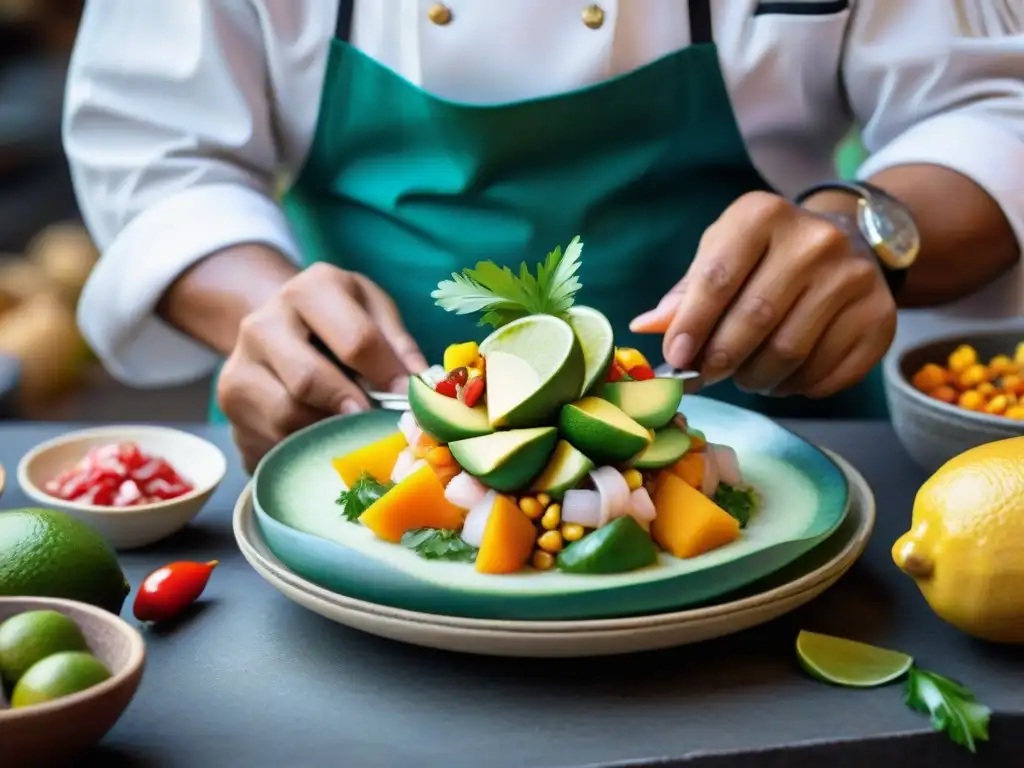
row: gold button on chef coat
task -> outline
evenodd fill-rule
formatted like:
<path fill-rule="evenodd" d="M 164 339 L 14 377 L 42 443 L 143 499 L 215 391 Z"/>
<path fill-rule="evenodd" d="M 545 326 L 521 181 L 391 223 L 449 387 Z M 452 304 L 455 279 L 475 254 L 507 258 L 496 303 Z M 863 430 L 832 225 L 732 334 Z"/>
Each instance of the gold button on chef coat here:
<path fill-rule="evenodd" d="M 431 22 L 437 25 L 447 25 L 452 19 L 452 12 L 447 6 L 442 3 L 435 3 L 428 9 L 428 17 Z"/>
<path fill-rule="evenodd" d="M 591 4 L 584 9 L 581 16 L 584 24 L 591 29 L 599 29 L 603 24 L 605 15 L 603 10 L 598 4 Z"/>

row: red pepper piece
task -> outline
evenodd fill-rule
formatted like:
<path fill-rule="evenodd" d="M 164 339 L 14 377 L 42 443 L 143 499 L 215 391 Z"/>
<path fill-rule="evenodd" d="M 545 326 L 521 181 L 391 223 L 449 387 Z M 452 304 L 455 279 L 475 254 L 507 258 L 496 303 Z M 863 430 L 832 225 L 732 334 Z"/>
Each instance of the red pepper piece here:
<path fill-rule="evenodd" d="M 607 381 L 610 382 L 616 382 L 620 380 L 625 376 L 625 372 L 621 366 L 614 360 L 608 370 Z"/>
<path fill-rule="evenodd" d="M 459 386 L 465 386 L 468 380 L 468 369 L 464 366 L 453 369 L 447 376 L 447 379 L 455 382 Z"/>
<path fill-rule="evenodd" d="M 438 382 L 435 387 L 435 391 L 450 398 L 457 398 L 458 394 L 458 386 L 456 382 L 447 378 Z"/>
<path fill-rule="evenodd" d="M 633 379 L 639 381 L 647 380 L 655 378 L 655 374 L 652 368 L 647 365 L 637 365 L 628 370 L 629 376 Z"/>
<path fill-rule="evenodd" d="M 462 402 L 469 407 L 473 407 L 478 404 L 485 391 L 485 382 L 484 378 L 478 376 L 469 380 L 463 389 L 461 395 Z"/>
<path fill-rule="evenodd" d="M 218 561 L 214 560 L 206 563 L 186 561 L 173 562 L 158 569 L 147 576 L 142 583 L 134 602 L 133 611 L 136 618 L 145 622 L 157 622 L 170 620 L 178 616 L 202 594 Z"/>

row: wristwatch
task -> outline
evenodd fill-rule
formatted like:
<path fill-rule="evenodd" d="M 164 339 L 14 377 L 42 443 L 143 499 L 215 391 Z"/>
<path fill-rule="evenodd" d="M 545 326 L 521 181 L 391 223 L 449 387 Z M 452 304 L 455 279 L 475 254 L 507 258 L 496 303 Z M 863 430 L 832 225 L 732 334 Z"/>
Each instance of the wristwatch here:
<path fill-rule="evenodd" d="M 920 233 L 908 208 L 900 201 L 879 187 L 863 181 L 845 181 L 835 180 L 816 185 L 800 193 L 793 201 L 799 205 L 814 195 L 824 191 L 840 191 L 856 196 L 859 200 L 856 221 L 858 231 L 879 261 L 887 282 L 895 295 L 905 283 L 907 271 L 915 261 L 920 251 Z"/>

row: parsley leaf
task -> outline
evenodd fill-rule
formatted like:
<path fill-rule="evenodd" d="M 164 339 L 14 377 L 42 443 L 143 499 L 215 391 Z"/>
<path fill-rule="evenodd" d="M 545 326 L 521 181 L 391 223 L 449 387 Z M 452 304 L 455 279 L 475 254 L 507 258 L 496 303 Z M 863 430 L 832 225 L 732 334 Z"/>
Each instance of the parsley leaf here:
<path fill-rule="evenodd" d="M 492 261 L 480 261 L 474 268 L 451 274 L 451 279 L 441 281 L 431 295 L 437 305 L 447 311 L 458 314 L 483 313 L 479 323 L 497 328 L 527 315 L 542 314 L 562 315 L 573 305 L 575 294 L 582 287 L 577 274 L 581 265 L 582 243 L 577 235 L 563 252 L 559 246 L 549 253 L 544 261 L 536 265 L 535 275 L 525 262 L 521 264 L 517 274 L 507 267 L 499 267 Z"/>
<path fill-rule="evenodd" d="M 395 485 L 393 482 L 381 483 L 368 472 L 363 472 L 351 488 L 343 490 L 336 502 L 343 507 L 342 513 L 346 519 L 352 522 L 357 522 L 360 515 L 377 500 L 388 492 Z"/>
<path fill-rule="evenodd" d="M 715 503 L 738 521 L 741 528 L 746 527 L 750 517 L 756 506 L 756 497 L 753 488 L 744 489 L 735 487 L 723 482 L 719 484 L 713 499 Z"/>
<path fill-rule="evenodd" d="M 976 749 L 976 741 L 987 741 L 991 710 L 976 701 L 974 694 L 964 686 L 948 678 L 914 667 L 908 672 L 904 700 L 911 709 L 930 715 L 933 728 L 938 731 L 946 731 L 952 741 L 966 748 L 973 753 Z"/>
<path fill-rule="evenodd" d="M 425 559 L 430 560 L 444 560 L 458 562 L 472 562 L 476 560 L 477 549 L 465 542 L 457 531 L 448 529 L 421 528 L 405 532 L 401 539 L 401 544 L 412 550 Z"/>

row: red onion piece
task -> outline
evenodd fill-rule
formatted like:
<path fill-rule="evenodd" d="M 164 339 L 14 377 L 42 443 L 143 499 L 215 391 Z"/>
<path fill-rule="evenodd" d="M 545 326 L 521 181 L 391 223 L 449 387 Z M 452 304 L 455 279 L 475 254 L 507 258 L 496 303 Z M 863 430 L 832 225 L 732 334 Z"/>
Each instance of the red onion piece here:
<path fill-rule="evenodd" d="M 471 508 L 465 519 L 461 533 L 461 537 L 468 545 L 479 548 L 482 543 L 484 532 L 497 495 L 496 491 L 488 490 L 483 499 Z"/>
<path fill-rule="evenodd" d="M 590 472 L 590 476 L 601 498 L 601 518 L 599 527 L 604 525 L 619 517 L 629 514 L 630 504 L 630 492 L 627 482 L 621 473 L 613 467 L 604 466 Z"/>
<path fill-rule="evenodd" d="M 490 490 L 474 477 L 465 472 L 462 472 L 450 480 L 445 490 L 445 497 L 452 504 L 463 509 L 470 510 L 482 501 Z"/>
<path fill-rule="evenodd" d="M 602 513 L 601 511 L 602 501 L 600 493 L 594 490 L 587 490 L 573 489 L 566 492 L 562 502 L 561 519 L 567 523 L 575 523 L 587 528 L 596 528 L 600 525 Z"/>
<path fill-rule="evenodd" d="M 642 487 L 631 492 L 630 499 L 630 514 L 639 522 L 650 522 L 654 520 L 656 516 L 656 510 L 648 491 Z"/>

